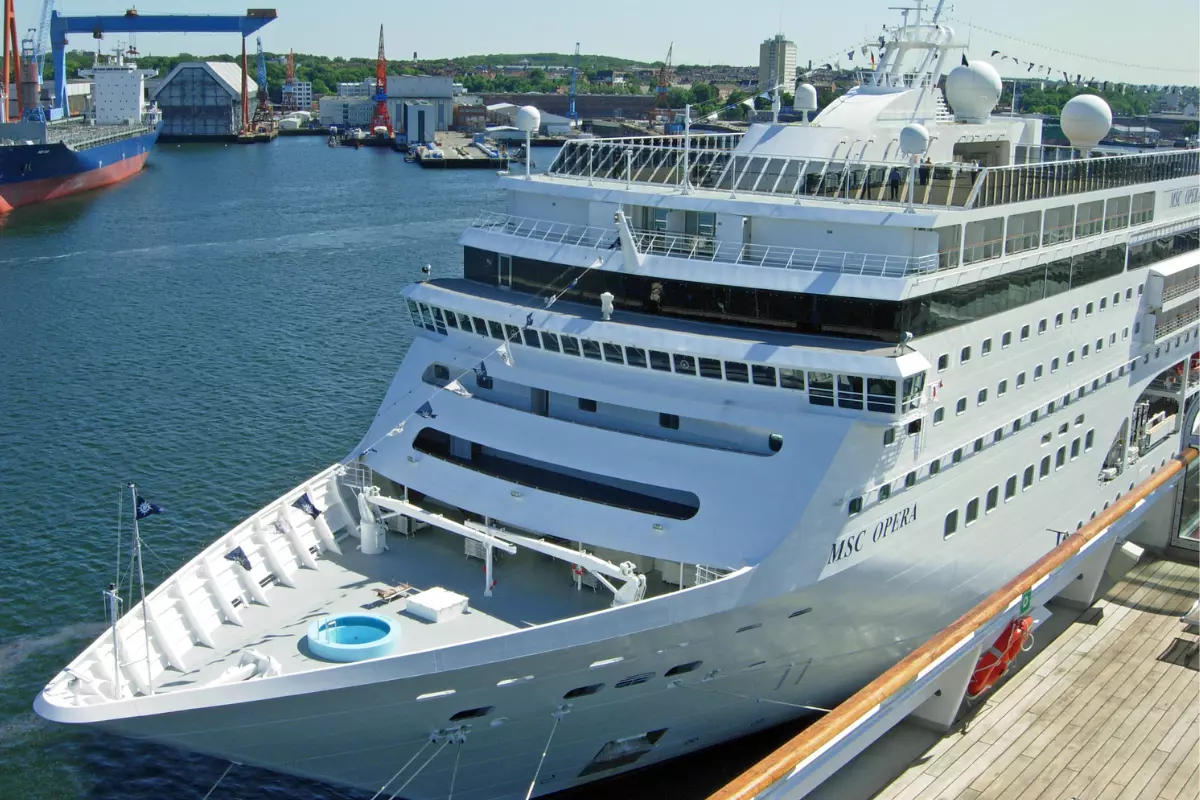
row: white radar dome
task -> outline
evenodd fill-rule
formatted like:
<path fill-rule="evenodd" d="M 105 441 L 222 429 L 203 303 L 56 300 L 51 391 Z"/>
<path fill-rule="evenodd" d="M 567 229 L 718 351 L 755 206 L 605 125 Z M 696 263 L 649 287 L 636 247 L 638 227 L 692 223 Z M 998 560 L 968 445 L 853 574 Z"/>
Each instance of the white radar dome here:
<path fill-rule="evenodd" d="M 916 123 L 911 123 L 904 126 L 899 135 L 899 144 L 901 152 L 908 156 L 924 154 L 928 148 L 931 138 L 929 132 L 923 125 Z"/>
<path fill-rule="evenodd" d="M 946 99 L 954 112 L 956 119 L 968 122 L 985 122 L 1002 94 L 1002 84 L 1000 76 L 994 67 L 985 61 L 974 60 L 965 65 L 961 65 L 952 70 L 946 77 L 945 88 Z"/>
<path fill-rule="evenodd" d="M 1106 101 L 1096 95 L 1082 94 L 1071 98 L 1062 108 L 1060 119 L 1061 128 L 1074 147 L 1084 150 L 1096 147 L 1109 131 L 1112 124 L 1112 112 Z"/>
<path fill-rule="evenodd" d="M 516 127 L 523 131 L 530 133 L 535 133 L 539 130 L 541 120 L 539 110 L 532 106 L 524 106 L 518 110 L 516 117 Z"/>
<path fill-rule="evenodd" d="M 809 83 L 802 83 L 797 88 L 794 97 L 794 102 L 793 106 L 796 111 L 815 111 L 818 106 L 817 92 L 814 86 Z"/>

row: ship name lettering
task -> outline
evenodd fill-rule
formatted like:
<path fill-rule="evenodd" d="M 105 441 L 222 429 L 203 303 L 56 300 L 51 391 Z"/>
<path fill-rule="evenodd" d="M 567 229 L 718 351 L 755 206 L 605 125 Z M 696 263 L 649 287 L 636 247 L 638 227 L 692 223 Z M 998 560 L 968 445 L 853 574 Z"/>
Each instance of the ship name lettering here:
<path fill-rule="evenodd" d="M 917 520 L 917 506 L 915 502 L 911 507 L 906 507 L 890 516 L 880 520 L 872 527 L 844 537 L 832 543 L 826 565 L 832 564 L 862 551 L 867 544 L 877 543 Z M 867 542 L 868 531 L 870 531 L 870 538 Z"/>
<path fill-rule="evenodd" d="M 1176 190 L 1170 193 L 1170 207 L 1173 208 L 1183 205 L 1188 205 L 1196 203 L 1200 200 L 1200 187 L 1192 187 L 1192 188 Z"/>

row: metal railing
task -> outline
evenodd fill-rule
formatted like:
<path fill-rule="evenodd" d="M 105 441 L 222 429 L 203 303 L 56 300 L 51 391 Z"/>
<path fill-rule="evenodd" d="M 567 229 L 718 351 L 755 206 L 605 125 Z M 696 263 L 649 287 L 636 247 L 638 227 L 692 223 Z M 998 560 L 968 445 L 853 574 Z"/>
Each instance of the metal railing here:
<path fill-rule="evenodd" d="M 632 230 L 634 243 L 639 253 L 752 266 L 813 271 L 823 271 L 885 277 L 903 277 L 937 271 L 938 255 L 905 256 L 849 252 L 843 251 L 723 242 L 707 237 L 656 231 Z"/>
<path fill-rule="evenodd" d="M 1037 163 L 986 168 L 978 181 L 972 207 L 986 207 L 1030 200 L 1050 198 L 1179 178 L 1200 176 L 1200 150 L 1102 156 L 1084 159 L 1045 161 Z"/>
<path fill-rule="evenodd" d="M 596 248 L 608 247 L 616 243 L 617 237 L 615 229 L 576 225 L 490 212 L 484 212 L 472 222 L 471 227 L 493 231 L 528 239 Z"/>
<path fill-rule="evenodd" d="M 1190 325 L 1200 320 L 1200 310 L 1194 309 L 1179 314 L 1168 320 L 1156 325 L 1154 336 L 1156 342 L 1174 332 Z"/>
<path fill-rule="evenodd" d="M 1164 303 L 1178 297 L 1200 291 L 1200 279 L 1193 279 L 1169 285 L 1164 289 L 1162 298 Z"/>
<path fill-rule="evenodd" d="M 1065 160 L 1055 148 L 1042 148 L 1043 159 L 1053 154 L 1054 160 L 986 168 L 958 162 L 926 165 L 915 168 L 913 202 L 917 206 L 951 208 L 987 207 L 1200 175 L 1200 150 L 1137 154 L 1105 155 L 1085 159 Z M 829 158 L 739 155 L 732 152 L 742 134 L 693 134 L 689 139 L 686 184 L 692 188 L 752 194 L 896 204 L 907 204 L 907 182 L 911 166 L 892 162 L 868 162 L 856 159 L 860 141 L 839 143 Z M 605 181 L 683 187 L 685 181 L 683 136 L 567 141 L 549 171 L 550 176 Z M 893 172 L 900 178 L 899 192 L 893 193 Z"/>

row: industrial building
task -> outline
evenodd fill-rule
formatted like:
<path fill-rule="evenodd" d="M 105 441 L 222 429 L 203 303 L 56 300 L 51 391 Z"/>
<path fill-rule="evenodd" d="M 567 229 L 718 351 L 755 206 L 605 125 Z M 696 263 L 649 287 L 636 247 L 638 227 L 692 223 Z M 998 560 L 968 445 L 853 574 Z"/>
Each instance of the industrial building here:
<path fill-rule="evenodd" d="M 780 32 L 770 39 L 763 41 L 760 46 L 760 56 L 758 80 L 759 91 L 768 91 L 781 84 L 788 92 L 795 85 L 797 52 L 795 43 L 788 40 Z"/>
<path fill-rule="evenodd" d="M 241 91 L 242 73 L 239 64 L 227 62 L 184 62 L 177 65 L 152 92 L 151 99 L 158 104 L 163 120 L 161 139 L 167 142 L 175 138 L 194 141 L 203 140 L 223 140 L 236 136 L 241 127 Z M 258 87 L 254 80 L 247 77 L 248 96 L 252 98 L 256 96 Z"/>
<path fill-rule="evenodd" d="M 348 98 L 359 97 L 370 97 L 373 93 L 373 84 L 368 79 L 360 82 L 338 82 L 336 91 L 338 97 Z"/>
<path fill-rule="evenodd" d="M 411 101 L 427 101 L 431 108 L 422 119 L 439 131 L 448 130 L 453 122 L 453 78 L 440 76 L 400 76 L 388 75 L 387 79 L 388 111 L 392 120 L 405 120 L 404 103 Z M 324 126 L 336 125 L 350 127 L 364 127 L 369 125 L 374 113 L 374 103 L 370 95 L 374 93 L 373 80 L 356 85 L 364 87 L 364 95 L 341 95 L 343 84 L 339 84 L 339 95 L 322 97 L 318 102 L 320 123 Z"/>

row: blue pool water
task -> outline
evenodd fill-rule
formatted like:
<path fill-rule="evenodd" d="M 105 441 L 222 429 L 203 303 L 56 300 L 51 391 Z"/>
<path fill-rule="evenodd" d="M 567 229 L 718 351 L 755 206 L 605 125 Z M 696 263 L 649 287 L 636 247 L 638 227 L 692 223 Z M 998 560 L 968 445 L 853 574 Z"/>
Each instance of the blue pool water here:
<path fill-rule="evenodd" d="M 341 614 L 316 620 L 308 626 L 306 644 L 312 655 L 328 661 L 351 662 L 381 657 L 392 652 L 399 634 L 390 620 L 373 614 Z"/>

